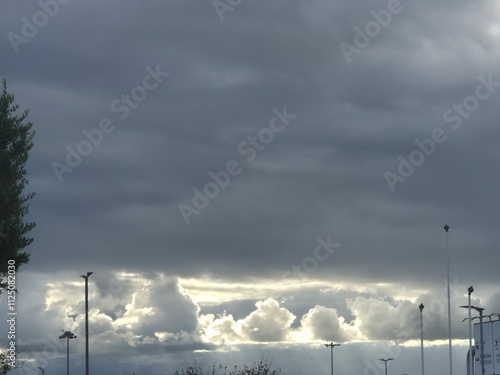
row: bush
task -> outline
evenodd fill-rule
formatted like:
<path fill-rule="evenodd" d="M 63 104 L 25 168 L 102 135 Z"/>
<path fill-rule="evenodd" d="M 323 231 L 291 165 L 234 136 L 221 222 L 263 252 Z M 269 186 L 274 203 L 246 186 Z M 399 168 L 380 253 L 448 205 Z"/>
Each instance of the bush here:
<path fill-rule="evenodd" d="M 231 370 L 225 366 L 219 365 L 218 368 L 215 364 L 210 367 L 208 367 L 205 373 L 207 375 L 277 375 L 281 373 L 280 369 L 275 370 L 271 370 L 271 364 L 266 361 L 268 360 L 263 360 L 256 362 L 250 366 L 245 365 L 241 368 L 236 366 Z M 180 372 L 176 371 L 173 375 L 203 375 L 203 371 L 201 367 L 188 367 L 187 369 Z"/>

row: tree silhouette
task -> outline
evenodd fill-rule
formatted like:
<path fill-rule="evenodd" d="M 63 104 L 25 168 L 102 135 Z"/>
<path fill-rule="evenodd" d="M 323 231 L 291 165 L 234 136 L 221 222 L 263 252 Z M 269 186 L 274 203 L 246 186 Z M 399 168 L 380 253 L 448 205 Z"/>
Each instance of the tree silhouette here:
<path fill-rule="evenodd" d="M 32 123 L 26 120 L 28 114 L 27 110 L 17 115 L 19 105 L 14 103 L 14 96 L 8 93 L 5 78 L 2 82 L 2 89 L 0 95 L 0 295 L 9 285 L 8 280 L 9 272 L 17 271 L 21 265 L 28 263 L 29 259 L 29 254 L 23 250 L 34 240 L 26 235 L 35 227 L 35 223 L 23 221 L 29 210 L 28 201 L 34 197 L 35 193 L 24 194 L 24 190 L 28 182 L 25 166 L 28 159 L 30 149 L 33 147 L 33 138 Z"/>
<path fill-rule="evenodd" d="M 212 366 L 207 368 L 205 375 L 279 375 L 281 372 L 281 370 L 271 370 L 271 363 L 269 363 L 264 358 L 258 362 L 256 362 L 251 366 L 245 365 L 241 368 L 235 365 L 233 369 L 230 369 L 226 366 L 219 365 L 218 368 L 215 364 Z M 203 371 L 201 367 L 189 367 L 181 372 L 177 371 L 173 375 L 204 375 Z"/>

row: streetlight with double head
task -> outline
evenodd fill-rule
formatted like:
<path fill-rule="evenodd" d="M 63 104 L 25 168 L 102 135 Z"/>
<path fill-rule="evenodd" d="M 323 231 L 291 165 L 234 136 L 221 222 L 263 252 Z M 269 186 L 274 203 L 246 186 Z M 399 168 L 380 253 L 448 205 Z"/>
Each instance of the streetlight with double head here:
<path fill-rule="evenodd" d="M 92 272 L 87 272 L 86 276 L 85 274 L 80 276 L 85 279 L 85 336 L 86 344 L 85 342 L 86 354 L 86 360 L 85 364 L 86 370 L 86 375 L 89 375 L 89 347 L 88 326 L 88 278 L 94 273 Z"/>
<path fill-rule="evenodd" d="M 481 364 L 481 375 L 485 375 L 484 360 L 484 346 L 483 325 L 483 314 L 484 308 L 477 307 L 470 305 L 466 305 L 468 306 L 460 306 L 460 308 L 464 308 L 473 309 L 479 312 L 480 326 L 480 342 L 481 340 L 480 347 L 480 352 L 481 360 L 480 358 Z M 468 320 L 471 321 L 472 319 Z"/>
<path fill-rule="evenodd" d="M 385 375 L 387 375 L 388 371 L 387 373 L 387 362 L 392 360 L 395 358 L 390 358 L 386 359 L 378 359 L 384 362 L 385 366 Z"/>
<path fill-rule="evenodd" d="M 75 339 L 78 337 L 75 335 L 70 331 L 65 331 L 63 330 L 64 333 L 58 337 L 61 339 L 66 339 L 67 341 L 67 375 L 69 375 L 69 340 L 71 339 Z"/>
<path fill-rule="evenodd" d="M 330 347 L 331 349 L 331 375 L 333 375 L 333 363 L 334 365 L 333 358 L 333 351 L 334 347 L 339 346 L 341 346 L 341 344 L 335 344 L 332 342 L 328 344 L 325 344 L 325 347 Z"/>

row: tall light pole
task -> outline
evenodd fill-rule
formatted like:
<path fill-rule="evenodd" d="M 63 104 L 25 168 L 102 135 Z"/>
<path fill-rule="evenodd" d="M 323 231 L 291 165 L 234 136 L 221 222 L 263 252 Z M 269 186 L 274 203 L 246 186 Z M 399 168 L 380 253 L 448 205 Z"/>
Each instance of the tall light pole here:
<path fill-rule="evenodd" d="M 419 305 L 420 313 L 420 323 L 421 343 L 421 369 L 422 375 L 424 375 L 424 348 L 423 329 L 423 312 L 424 306 L 422 303 Z"/>
<path fill-rule="evenodd" d="M 39 366 L 36 368 L 42 371 L 42 375 L 44 375 L 44 371 L 45 369 Z"/>
<path fill-rule="evenodd" d="M 333 375 L 333 351 L 334 347 L 339 346 L 341 346 L 341 344 L 335 344 L 332 342 L 328 344 L 325 344 L 325 347 L 330 347 L 331 349 L 331 375 Z"/>
<path fill-rule="evenodd" d="M 386 359 L 378 359 L 384 362 L 385 366 L 385 375 L 387 375 L 387 362 L 392 360 L 395 358 L 390 358 Z"/>
<path fill-rule="evenodd" d="M 86 353 L 86 361 L 85 365 L 86 369 L 86 375 L 89 375 L 89 347 L 88 326 L 88 278 L 94 273 L 92 272 L 87 272 L 86 276 L 85 274 L 80 276 L 85 279 L 85 325 Z"/>
<path fill-rule="evenodd" d="M 474 290 L 473 286 L 468 287 L 468 309 L 469 329 L 469 375 L 473 375 L 474 368 L 473 370 L 474 365 L 472 359 L 472 328 L 471 307 L 471 295 Z"/>
<path fill-rule="evenodd" d="M 446 234 L 446 242 L 447 264 L 447 291 L 448 313 L 448 322 L 449 344 L 449 361 L 450 375 L 454 374 L 453 373 L 452 368 L 452 346 L 451 323 L 451 317 L 450 294 L 450 261 L 449 238 L 449 231 L 450 227 L 446 224 L 444 227 Z"/>
<path fill-rule="evenodd" d="M 472 308 L 479 312 L 480 317 L 480 337 L 481 343 L 480 347 L 481 359 L 481 370 L 482 374 L 480 375 L 485 375 L 484 360 L 484 343 L 483 324 L 483 311 L 486 309 L 473 306 L 470 307 Z"/>
<path fill-rule="evenodd" d="M 481 343 L 480 344 L 480 352 L 481 360 L 480 358 L 481 364 L 481 375 L 485 375 L 484 360 L 484 345 L 483 324 L 483 311 L 486 309 L 480 307 L 470 306 L 473 309 L 479 312 L 480 326 L 480 339 Z M 460 308 L 469 308 L 469 307 L 469 306 L 460 306 Z"/>
<path fill-rule="evenodd" d="M 69 375 L 69 340 L 71 339 L 75 339 L 78 337 L 75 335 L 70 331 L 65 331 L 63 330 L 64 333 L 58 337 L 61 339 L 62 339 L 66 338 L 67 342 L 67 375 Z M 42 375 L 44 375 L 43 372 Z"/>

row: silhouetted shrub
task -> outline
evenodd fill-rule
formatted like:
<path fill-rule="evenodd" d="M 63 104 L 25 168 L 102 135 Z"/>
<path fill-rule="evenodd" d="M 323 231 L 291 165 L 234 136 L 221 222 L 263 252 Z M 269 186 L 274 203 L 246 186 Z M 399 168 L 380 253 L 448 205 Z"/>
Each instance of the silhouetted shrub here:
<path fill-rule="evenodd" d="M 215 364 L 207 368 L 204 373 L 201 367 L 196 368 L 194 367 L 189 367 L 181 372 L 177 371 L 173 375 L 240 375 L 278 375 L 282 373 L 280 369 L 271 370 L 271 364 L 266 361 L 268 360 L 262 360 L 257 362 L 250 366 L 245 365 L 241 368 L 235 365 L 233 369 L 228 369 L 228 367 L 220 365 L 217 367 Z"/>

